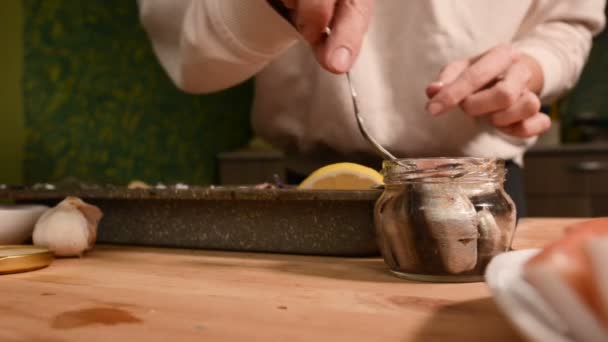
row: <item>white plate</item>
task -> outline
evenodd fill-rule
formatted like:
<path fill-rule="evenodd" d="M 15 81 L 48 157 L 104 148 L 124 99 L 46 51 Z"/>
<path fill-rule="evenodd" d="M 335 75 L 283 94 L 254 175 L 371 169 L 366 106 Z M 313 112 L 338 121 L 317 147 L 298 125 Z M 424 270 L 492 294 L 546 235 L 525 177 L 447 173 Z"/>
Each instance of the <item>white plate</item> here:
<path fill-rule="evenodd" d="M 485 273 L 486 281 L 499 307 L 527 339 L 533 341 L 574 342 L 567 334 L 566 325 L 538 294 L 533 287 L 522 278 L 522 268 L 526 261 L 540 251 L 535 249 L 509 252 L 499 255 L 490 262 Z"/>

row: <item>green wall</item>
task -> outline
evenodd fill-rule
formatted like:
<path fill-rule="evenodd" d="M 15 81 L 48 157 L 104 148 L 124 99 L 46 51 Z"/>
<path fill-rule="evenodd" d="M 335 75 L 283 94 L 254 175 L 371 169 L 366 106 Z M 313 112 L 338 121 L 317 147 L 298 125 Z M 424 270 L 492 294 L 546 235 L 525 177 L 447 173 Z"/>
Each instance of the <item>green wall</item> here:
<path fill-rule="evenodd" d="M 0 54 L 0 108 L 0 183 L 19 183 L 22 179 L 22 162 L 24 138 L 24 130 L 21 83 L 22 73 L 22 15 L 21 0 L 5 0 L 0 11 L 0 41 L 4 45 Z"/>
<path fill-rule="evenodd" d="M 249 116 L 252 93 L 251 83 L 247 83 L 217 94 L 201 96 L 188 95 L 174 87 L 159 65 L 146 35 L 140 24 L 135 0 L 24 0 L 24 110 L 27 133 L 23 175 L 26 183 L 60 181 L 66 178 L 75 178 L 85 182 L 123 184 L 135 179 L 151 182 L 206 184 L 215 182 L 217 178 L 216 157 L 217 153 L 246 145 L 251 135 Z"/>
<path fill-rule="evenodd" d="M 0 11 L 0 41 L 4 44 L 0 57 L 0 183 L 19 183 L 54 182 L 73 177 L 85 182 L 124 184 L 135 178 L 150 182 L 208 184 L 217 181 L 216 154 L 243 146 L 251 139 L 249 118 L 252 90 L 250 81 L 222 93 L 203 96 L 188 95 L 175 88 L 160 67 L 152 51 L 149 41 L 140 24 L 135 0 L 5 0 Z"/>

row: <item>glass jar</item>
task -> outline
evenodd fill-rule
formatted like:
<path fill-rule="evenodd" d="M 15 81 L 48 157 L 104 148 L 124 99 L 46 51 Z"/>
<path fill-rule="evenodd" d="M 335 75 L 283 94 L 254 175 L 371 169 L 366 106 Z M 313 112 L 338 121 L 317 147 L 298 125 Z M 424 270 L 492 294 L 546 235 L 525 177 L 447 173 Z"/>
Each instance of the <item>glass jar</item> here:
<path fill-rule="evenodd" d="M 494 256 L 510 249 L 516 225 L 516 208 L 503 186 L 506 173 L 504 161 L 495 159 L 469 158 L 436 158 L 432 159 L 405 159 L 383 162 L 385 189 L 375 206 L 374 218 L 379 246 L 384 259 L 394 274 L 412 280 L 442 282 L 465 282 L 482 280 L 486 266 Z"/>

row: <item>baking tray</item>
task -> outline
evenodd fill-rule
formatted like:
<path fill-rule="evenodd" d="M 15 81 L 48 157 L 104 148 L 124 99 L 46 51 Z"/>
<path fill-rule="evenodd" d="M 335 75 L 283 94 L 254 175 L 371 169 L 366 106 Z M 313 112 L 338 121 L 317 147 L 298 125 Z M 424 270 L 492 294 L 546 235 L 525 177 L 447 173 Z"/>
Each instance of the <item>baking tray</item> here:
<path fill-rule="evenodd" d="M 0 199 L 23 203 L 54 205 L 68 196 L 76 196 L 99 207 L 105 213 L 98 231 L 98 243 L 258 252 L 338 256 L 365 256 L 378 255 L 373 224 L 373 207 L 382 190 L 339 191 L 284 189 L 261 189 L 253 187 L 190 187 L 186 189 L 171 188 L 161 189 L 131 189 L 116 187 L 77 189 L 67 189 L 21 188 L 9 187 L 0 190 Z"/>

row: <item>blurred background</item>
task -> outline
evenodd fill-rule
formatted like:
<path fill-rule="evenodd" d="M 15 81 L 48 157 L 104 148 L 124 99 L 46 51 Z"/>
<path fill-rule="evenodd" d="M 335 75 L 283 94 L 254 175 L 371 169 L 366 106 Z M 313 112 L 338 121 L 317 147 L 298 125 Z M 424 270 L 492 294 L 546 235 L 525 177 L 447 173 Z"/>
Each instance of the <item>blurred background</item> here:
<path fill-rule="evenodd" d="M 281 173 L 280 155 L 240 153 L 220 154 L 247 146 L 252 139 L 249 118 L 252 95 L 251 82 L 218 94 L 198 96 L 184 94 L 175 88 L 160 68 L 139 21 L 135 0 L 5 0 L 0 15 L 0 38 L 4 45 L 0 60 L 0 183 L 25 184 L 60 181 L 72 177 L 85 182 L 125 184 L 134 179 L 156 182 L 202 184 L 263 181 L 272 173 Z M 546 109 L 555 121 L 554 130 L 543 137 L 537 147 L 526 156 L 526 178 L 531 215 L 589 216 L 608 212 L 608 183 L 603 183 L 608 173 L 608 34 L 604 32 L 596 38 L 589 62 L 577 87 L 567 96 Z M 242 172 L 244 166 L 260 172 Z"/>
<path fill-rule="evenodd" d="M 191 96 L 178 91 L 161 70 L 138 20 L 136 1 L 112 0 L 6 0 L 0 13 L 0 39 L 5 45 L 0 56 L 0 183 L 22 183 L 51 182 L 73 177 L 83 181 L 124 184 L 136 178 L 152 182 L 184 182 L 200 184 L 212 183 L 217 179 L 216 156 L 218 152 L 233 149 L 247 143 L 251 134 L 248 114 L 253 90 L 248 83 L 225 92 L 208 96 Z"/>

